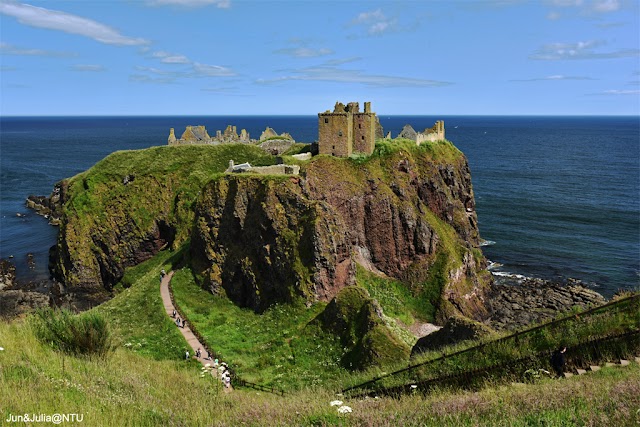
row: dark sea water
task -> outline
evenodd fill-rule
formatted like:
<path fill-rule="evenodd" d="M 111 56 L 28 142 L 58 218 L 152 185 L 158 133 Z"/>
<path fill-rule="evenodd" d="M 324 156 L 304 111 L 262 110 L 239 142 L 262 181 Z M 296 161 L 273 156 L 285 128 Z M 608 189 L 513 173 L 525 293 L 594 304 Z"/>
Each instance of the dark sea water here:
<path fill-rule="evenodd" d="M 489 259 L 502 265 L 495 272 L 562 280 L 571 277 L 585 281 L 608 297 L 619 288 L 637 288 L 640 283 L 640 117 L 574 117 L 380 116 L 381 125 L 395 136 L 407 122 L 419 130 L 432 126 L 435 120 L 445 119 L 447 138 L 465 153 L 470 163 L 482 238 L 495 243 L 482 248 Z M 85 170 L 112 151 L 137 149 L 166 144 L 169 128 L 174 127 L 178 136 L 186 125 L 204 124 L 211 135 L 230 124 L 247 129 L 255 139 L 267 125 L 279 132 L 288 132 L 298 141 L 311 142 L 317 138 L 317 116 L 237 116 L 233 117 L 166 117 L 0 118 L 0 258 L 13 256 L 21 279 L 47 278 L 47 249 L 54 244 L 57 230 L 23 205 L 28 194 L 48 195 L 56 182 Z M 30 270 L 27 264 L 27 253 L 34 253 L 36 267 Z"/>

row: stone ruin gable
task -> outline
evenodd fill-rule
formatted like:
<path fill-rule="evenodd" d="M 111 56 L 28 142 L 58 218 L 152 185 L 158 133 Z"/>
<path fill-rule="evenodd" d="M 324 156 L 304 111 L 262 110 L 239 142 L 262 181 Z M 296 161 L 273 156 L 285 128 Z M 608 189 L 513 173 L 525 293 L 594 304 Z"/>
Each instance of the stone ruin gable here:
<path fill-rule="evenodd" d="M 277 133 L 274 129 L 267 126 L 265 130 L 261 133 L 259 140 L 261 142 L 267 139 L 274 138 L 279 138 L 285 140 L 289 140 L 294 141 L 293 137 L 288 133 L 284 132 L 281 134 L 277 134 Z"/>
<path fill-rule="evenodd" d="M 422 132 L 417 134 L 416 144 L 420 145 L 423 142 L 427 141 L 432 142 L 438 141 L 445 140 L 445 130 L 444 121 L 440 120 L 441 121 L 436 121 L 435 125 L 431 128 L 427 128 Z"/>
<path fill-rule="evenodd" d="M 341 157 L 347 157 L 354 153 L 371 154 L 374 148 L 376 135 L 378 128 L 377 115 L 371 111 L 370 102 L 365 102 L 364 112 L 359 112 L 359 103 L 350 101 L 346 106 L 340 102 L 336 102 L 333 112 L 328 110 L 318 114 L 319 120 L 319 131 L 318 140 L 319 154 L 323 154 Z"/>
<path fill-rule="evenodd" d="M 240 135 L 238 135 L 236 126 L 228 125 L 224 132 L 220 131 L 221 130 L 216 131 L 216 135 L 213 139 L 208 133 L 205 126 L 200 125 L 198 126 L 187 126 L 180 139 L 176 139 L 174 127 L 170 129 L 170 134 L 168 138 L 168 145 L 195 144 L 210 144 L 239 143 L 256 143 L 257 141 L 251 139 L 249 133 L 244 129 L 242 129 Z"/>
<path fill-rule="evenodd" d="M 403 127 L 402 131 L 398 134 L 398 138 L 404 138 L 409 139 L 415 141 L 419 145 L 424 142 L 433 142 L 440 141 L 445 139 L 445 132 L 444 121 L 441 120 L 436 122 L 432 128 L 427 128 L 422 132 L 418 133 L 414 130 L 412 126 L 408 124 Z"/>

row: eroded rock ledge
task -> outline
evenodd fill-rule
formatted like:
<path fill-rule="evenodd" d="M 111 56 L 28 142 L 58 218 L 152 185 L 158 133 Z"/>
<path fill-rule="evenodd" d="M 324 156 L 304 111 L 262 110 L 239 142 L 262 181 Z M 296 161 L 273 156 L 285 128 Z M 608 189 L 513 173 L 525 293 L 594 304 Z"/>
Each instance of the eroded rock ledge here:
<path fill-rule="evenodd" d="M 574 306 L 585 308 L 591 305 L 600 305 L 606 302 L 605 298 L 595 291 L 588 289 L 579 281 L 570 279 L 567 283 L 556 283 L 536 278 L 527 278 L 519 284 L 501 284 L 497 282 L 492 286 L 487 301 L 490 316 L 487 322 L 494 330 L 511 330 L 521 328 L 533 324 L 551 320 L 563 312 L 569 311 Z"/>

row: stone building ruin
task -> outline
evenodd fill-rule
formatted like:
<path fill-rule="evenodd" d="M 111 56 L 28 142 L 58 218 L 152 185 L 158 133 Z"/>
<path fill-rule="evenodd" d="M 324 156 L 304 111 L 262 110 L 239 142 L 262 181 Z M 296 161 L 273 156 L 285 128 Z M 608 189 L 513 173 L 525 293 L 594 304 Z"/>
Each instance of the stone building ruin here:
<path fill-rule="evenodd" d="M 358 102 L 350 102 L 346 106 L 340 102 L 336 102 L 333 112 L 328 110 L 318 114 L 319 122 L 318 144 L 319 154 L 323 154 L 341 157 L 347 157 L 356 153 L 369 155 L 373 153 L 375 142 L 378 121 L 375 113 L 371 111 L 371 102 L 364 102 L 364 112 L 360 112 Z"/>
<path fill-rule="evenodd" d="M 417 145 L 419 145 L 424 142 L 434 142 L 438 141 L 445 140 L 445 132 L 444 121 L 441 120 L 436 122 L 432 128 L 428 128 L 419 133 L 414 130 L 412 126 L 408 124 L 404 126 L 398 137 L 403 138 L 409 139 L 415 141 Z"/>
<path fill-rule="evenodd" d="M 235 143 L 256 144 L 265 141 L 283 141 L 292 144 L 296 142 L 291 135 L 285 132 L 279 135 L 271 128 L 267 127 L 262 133 L 259 140 L 251 139 L 249 132 L 242 128 L 239 135 L 236 126 L 228 125 L 224 131 L 217 130 L 214 137 L 210 136 L 204 126 L 200 125 L 198 126 L 187 126 L 179 140 L 176 137 L 174 128 L 170 128 L 170 133 L 168 139 L 168 145 L 205 144 L 210 144 L 214 145 L 223 144 Z"/>

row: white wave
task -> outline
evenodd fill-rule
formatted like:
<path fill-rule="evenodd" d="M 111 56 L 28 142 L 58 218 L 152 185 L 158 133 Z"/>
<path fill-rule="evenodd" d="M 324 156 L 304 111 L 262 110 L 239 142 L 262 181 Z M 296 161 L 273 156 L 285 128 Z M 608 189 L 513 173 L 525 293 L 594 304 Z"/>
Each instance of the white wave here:
<path fill-rule="evenodd" d="M 483 247 L 484 246 L 490 246 L 496 244 L 496 242 L 495 241 L 487 240 L 482 239 L 479 245 L 479 246 Z"/>

